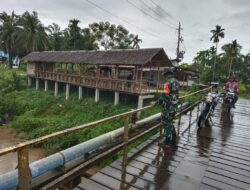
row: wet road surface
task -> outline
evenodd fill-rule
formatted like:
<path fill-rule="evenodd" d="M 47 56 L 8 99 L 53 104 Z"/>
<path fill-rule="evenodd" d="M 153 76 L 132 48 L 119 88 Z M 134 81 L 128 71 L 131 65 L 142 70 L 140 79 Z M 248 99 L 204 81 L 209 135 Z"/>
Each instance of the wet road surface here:
<path fill-rule="evenodd" d="M 191 121 L 192 125 L 188 128 L 189 118 L 189 113 L 181 118 L 180 138 L 176 147 L 169 148 L 159 147 L 157 141 L 153 141 L 158 137 L 156 135 L 129 153 L 130 160 L 126 169 L 126 173 L 122 175 L 121 168 L 122 157 L 103 169 L 89 179 L 84 181 L 75 188 L 75 190 L 86 189 L 143 189 L 190 190 L 250 190 L 250 101 L 241 99 L 237 102 L 236 109 L 229 115 L 222 110 L 220 105 L 217 106 L 213 119 L 213 126 L 207 126 L 197 131 L 196 119 L 197 115 L 196 108 L 193 112 Z"/>

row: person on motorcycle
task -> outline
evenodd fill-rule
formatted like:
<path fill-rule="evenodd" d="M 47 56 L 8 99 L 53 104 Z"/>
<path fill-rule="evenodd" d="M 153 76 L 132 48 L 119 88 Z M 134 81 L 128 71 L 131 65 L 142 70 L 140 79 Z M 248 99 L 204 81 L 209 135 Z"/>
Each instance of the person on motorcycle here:
<path fill-rule="evenodd" d="M 237 102 L 238 98 L 239 86 L 237 82 L 236 83 L 236 78 L 234 73 L 231 73 L 228 79 L 228 81 L 225 85 L 225 91 L 227 92 L 231 91 L 235 93 L 235 98 L 233 106 L 235 109 L 235 103 Z"/>

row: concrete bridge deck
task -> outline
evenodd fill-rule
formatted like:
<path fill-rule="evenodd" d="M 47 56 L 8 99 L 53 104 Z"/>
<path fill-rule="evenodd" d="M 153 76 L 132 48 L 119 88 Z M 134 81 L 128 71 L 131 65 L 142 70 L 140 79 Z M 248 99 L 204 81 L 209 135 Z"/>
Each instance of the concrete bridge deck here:
<path fill-rule="evenodd" d="M 230 115 L 222 111 L 219 104 L 213 118 L 214 125 L 212 127 L 208 126 L 197 131 L 196 118 L 197 114 L 196 110 L 193 111 L 191 126 L 188 128 L 189 118 L 189 114 L 182 117 L 180 136 L 178 143 L 174 148 L 163 148 L 158 146 L 156 135 L 138 147 L 133 149 L 129 154 L 129 161 L 126 169 L 126 173 L 122 175 L 122 157 L 111 164 L 107 166 L 90 178 L 85 180 L 73 190 L 124 189 L 145 189 L 194 190 L 198 189 L 203 190 L 250 190 L 250 101 L 241 99 L 237 103 L 236 107 Z"/>

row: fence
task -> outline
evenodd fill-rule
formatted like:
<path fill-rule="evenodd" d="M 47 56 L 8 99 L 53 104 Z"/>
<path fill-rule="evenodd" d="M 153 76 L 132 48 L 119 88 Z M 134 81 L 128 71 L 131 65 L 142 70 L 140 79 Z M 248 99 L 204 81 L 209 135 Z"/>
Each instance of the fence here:
<path fill-rule="evenodd" d="M 124 133 L 123 142 L 102 153 L 97 155 L 76 167 L 67 173 L 58 178 L 50 183 L 49 183 L 42 189 L 53 189 L 61 185 L 62 181 L 66 179 L 71 179 L 78 174 L 76 173 L 88 166 L 97 162 L 110 155 L 123 148 L 124 153 L 123 156 L 123 172 L 125 169 L 127 164 L 128 144 L 136 140 L 154 130 L 160 127 L 160 135 L 162 135 L 162 127 L 161 123 L 156 124 L 156 125 L 133 137 L 129 139 L 129 123 L 135 116 L 138 112 L 149 109 L 153 107 L 153 105 L 130 111 L 89 123 L 68 129 L 50 134 L 36 139 L 24 142 L 11 147 L 5 148 L 0 151 L 0 156 L 13 152 L 17 151 L 18 155 L 18 177 L 19 181 L 18 188 L 20 190 L 27 190 L 31 189 L 31 185 L 32 179 L 31 172 L 29 166 L 29 159 L 28 148 L 35 145 L 49 140 L 58 137 L 67 135 L 67 134 L 88 128 L 92 128 L 99 124 L 119 118 L 125 118 L 124 127 Z M 192 108 L 197 105 L 199 105 L 200 101 L 196 102 L 187 108 L 183 110 L 183 99 L 189 96 L 196 95 L 194 94 L 210 91 L 211 87 L 205 89 L 197 91 L 187 95 L 180 97 L 181 105 L 180 112 L 175 116 L 179 118 L 178 127 L 178 135 L 179 135 L 181 116 L 184 112 Z M 192 111 L 190 111 L 190 119 L 191 117 Z"/>
<path fill-rule="evenodd" d="M 149 93 L 156 92 L 156 87 L 149 86 L 145 80 L 140 81 L 128 80 L 116 79 L 104 77 L 84 76 L 82 76 L 75 74 L 59 73 L 43 71 L 36 71 L 36 77 L 39 78 L 43 79 L 50 80 L 67 83 L 75 85 L 80 85 L 82 86 L 96 88 L 108 90 L 119 91 L 130 93 L 140 94 L 143 93 Z"/>

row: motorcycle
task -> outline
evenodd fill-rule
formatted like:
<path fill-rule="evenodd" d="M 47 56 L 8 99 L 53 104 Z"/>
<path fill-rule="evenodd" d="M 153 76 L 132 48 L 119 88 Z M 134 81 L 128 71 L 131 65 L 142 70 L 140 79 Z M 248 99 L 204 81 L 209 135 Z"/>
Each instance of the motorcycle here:
<path fill-rule="evenodd" d="M 223 102 L 224 108 L 226 109 L 227 113 L 230 113 L 231 108 L 234 106 L 235 98 L 235 92 L 232 90 L 228 90 L 230 91 L 227 91 L 224 97 Z"/>
<path fill-rule="evenodd" d="M 198 119 L 198 123 L 197 123 L 199 128 L 204 127 L 205 127 L 209 120 L 212 122 L 211 117 L 217 104 L 219 100 L 219 97 L 217 93 L 211 92 L 213 93 L 208 93 L 208 94 L 202 104 L 202 107 L 201 112 Z"/>

